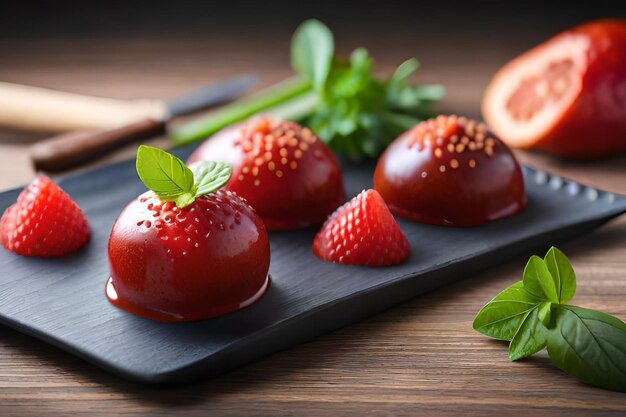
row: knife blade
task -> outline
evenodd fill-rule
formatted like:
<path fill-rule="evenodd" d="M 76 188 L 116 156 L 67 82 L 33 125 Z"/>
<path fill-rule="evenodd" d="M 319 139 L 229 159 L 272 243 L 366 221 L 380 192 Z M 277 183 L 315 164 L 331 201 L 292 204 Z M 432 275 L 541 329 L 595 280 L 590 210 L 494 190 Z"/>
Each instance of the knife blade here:
<path fill-rule="evenodd" d="M 164 115 L 167 119 L 193 112 L 212 105 L 228 101 L 242 94 L 246 91 L 254 87 L 259 81 L 259 76 L 252 74 L 246 74 L 237 76 L 199 88 L 170 100 L 166 104 L 166 114 Z"/>
<path fill-rule="evenodd" d="M 41 141 L 31 146 L 30 151 L 30 158 L 35 169 L 51 172 L 58 172 L 75 167 L 86 162 L 92 161 L 126 144 L 151 136 L 162 134 L 165 130 L 167 122 L 172 118 L 230 100 L 240 95 L 258 83 L 258 79 L 256 75 L 247 74 L 234 77 L 211 84 L 177 97 L 167 102 L 162 113 L 155 117 L 142 119 L 115 127 L 95 130 L 79 131 L 62 134 Z"/>

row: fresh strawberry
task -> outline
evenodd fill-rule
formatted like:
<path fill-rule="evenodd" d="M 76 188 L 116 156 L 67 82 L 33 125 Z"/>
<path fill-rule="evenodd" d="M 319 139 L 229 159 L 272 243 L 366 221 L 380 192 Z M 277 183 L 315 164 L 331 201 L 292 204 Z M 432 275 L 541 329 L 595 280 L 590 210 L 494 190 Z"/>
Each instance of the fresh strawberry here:
<path fill-rule="evenodd" d="M 33 181 L 18 197 L 17 202 L 6 210 L 0 220 L 0 241 L 6 249 L 17 254 L 26 256 L 57 257 L 68 255 L 81 247 L 88 241 L 90 234 L 87 220 L 80 208 L 60 187 L 51 181 L 48 177 L 40 176 Z"/>
<path fill-rule="evenodd" d="M 231 164 L 233 168 L 233 175 L 226 188 L 245 198 L 261 217 L 269 230 L 282 230 L 299 228 L 322 224 L 329 214 L 345 202 L 345 192 L 340 168 L 331 150 L 310 130 L 290 121 L 277 120 L 264 117 L 255 117 L 247 121 L 225 129 L 219 132 L 202 144 L 190 157 L 189 162 L 205 160 L 215 160 Z"/>
<path fill-rule="evenodd" d="M 370 189 L 362 192 L 350 201 L 339 208 L 329 217 L 315 238 L 313 245 L 313 250 L 316 256 L 326 261 L 339 263 L 372 266 L 387 266 L 401 263 L 408 257 L 410 249 L 409 243 L 378 192 Z"/>
<path fill-rule="evenodd" d="M 243 308 L 259 300 L 267 291 L 270 254 L 268 235 L 262 220 L 246 202 L 234 193 L 219 189 L 229 180 L 232 170 L 229 165 L 204 162 L 192 168 L 193 172 L 177 158 L 157 149 L 141 146 L 138 153 L 137 169 L 141 179 L 151 190 L 131 201 L 121 214 L 114 225 L 109 239 L 108 250 L 111 273 L 106 288 L 107 297 L 115 305 L 140 316 L 161 321 L 188 321 L 210 318 Z"/>

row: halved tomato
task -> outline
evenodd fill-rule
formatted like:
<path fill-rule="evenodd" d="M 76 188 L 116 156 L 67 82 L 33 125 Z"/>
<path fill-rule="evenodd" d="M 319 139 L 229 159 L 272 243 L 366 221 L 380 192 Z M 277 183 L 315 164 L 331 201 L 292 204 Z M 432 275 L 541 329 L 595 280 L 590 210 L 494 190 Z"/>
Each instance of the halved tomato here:
<path fill-rule="evenodd" d="M 626 150 L 626 20 L 613 19 L 591 22 L 561 33 L 510 62 L 498 72 L 488 86 L 483 99 L 482 108 L 484 119 L 495 133 L 511 147 L 541 149 L 558 155 L 581 158 L 588 158 L 610 154 L 616 151 Z"/>

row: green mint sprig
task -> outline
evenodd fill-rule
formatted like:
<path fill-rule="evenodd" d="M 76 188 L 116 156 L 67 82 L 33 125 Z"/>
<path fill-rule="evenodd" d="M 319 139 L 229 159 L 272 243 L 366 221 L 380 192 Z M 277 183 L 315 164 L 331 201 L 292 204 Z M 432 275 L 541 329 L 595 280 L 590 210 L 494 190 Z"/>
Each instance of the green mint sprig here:
<path fill-rule="evenodd" d="M 232 174 L 232 166 L 225 163 L 210 161 L 201 161 L 188 167 L 177 157 L 157 148 L 141 145 L 137 151 L 136 168 L 139 177 L 146 187 L 151 190 L 163 201 L 174 201 L 179 208 L 183 208 L 193 203 L 197 197 L 211 193 L 223 187 L 229 180 Z"/>
<path fill-rule="evenodd" d="M 509 357 L 513 361 L 530 356 L 546 348 L 550 358 L 557 367 L 587 383 L 604 388 L 626 392 L 626 324 L 617 318 L 604 313 L 565 304 L 573 297 L 576 289 L 575 273 L 567 257 L 557 248 L 552 247 L 543 259 L 536 256 L 530 258 L 525 268 L 522 281 L 516 282 L 500 293 L 479 311 L 473 323 L 474 329 L 492 338 L 509 341 Z"/>

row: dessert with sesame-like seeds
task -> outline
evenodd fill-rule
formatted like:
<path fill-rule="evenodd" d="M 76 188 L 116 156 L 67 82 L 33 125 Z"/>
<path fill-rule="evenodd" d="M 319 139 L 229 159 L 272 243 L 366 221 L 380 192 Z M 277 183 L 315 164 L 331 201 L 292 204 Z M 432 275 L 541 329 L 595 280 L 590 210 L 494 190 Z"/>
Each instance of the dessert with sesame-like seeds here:
<path fill-rule="evenodd" d="M 190 163 L 207 159 L 230 163 L 233 167 L 233 174 L 226 188 L 247 200 L 264 221 L 269 230 L 288 230 L 322 224 L 330 213 L 345 202 L 345 194 L 341 170 L 331 150 L 312 131 L 293 122 L 258 116 L 222 130 L 203 143 L 189 158 Z"/>
<path fill-rule="evenodd" d="M 379 159 L 374 176 L 374 187 L 381 195 L 393 213 L 417 222 L 454 226 L 474 226 L 516 214 L 526 206 L 526 199 L 522 171 L 514 156 L 505 144 L 490 132 L 486 125 L 464 117 L 442 116 L 422 122 L 403 134 L 392 143 Z"/>
<path fill-rule="evenodd" d="M 154 148 L 142 146 L 138 152 L 137 170 L 141 179 L 150 190 L 130 202 L 115 222 L 108 243 L 110 275 L 106 285 L 106 296 L 113 305 L 145 318 L 168 322 L 181 322 L 211 318 L 244 308 L 256 302 L 265 294 L 269 284 L 270 247 L 266 229 L 261 219 L 247 203 L 231 191 L 220 189 L 230 177 L 231 169 L 228 165 L 206 161 L 188 168 L 177 158 Z"/>

